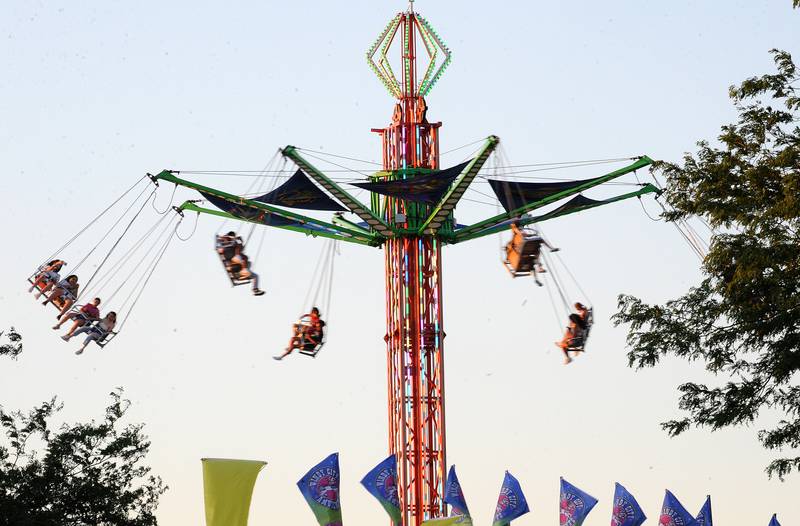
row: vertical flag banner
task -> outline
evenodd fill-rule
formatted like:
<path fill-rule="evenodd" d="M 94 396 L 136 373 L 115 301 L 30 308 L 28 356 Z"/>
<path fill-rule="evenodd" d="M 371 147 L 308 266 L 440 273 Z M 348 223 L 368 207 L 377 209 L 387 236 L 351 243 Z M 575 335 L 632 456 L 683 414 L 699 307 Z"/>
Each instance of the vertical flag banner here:
<path fill-rule="evenodd" d="M 455 471 L 455 466 L 453 465 L 449 470 L 445 487 L 445 493 L 443 501 L 452 506 L 454 515 L 461 515 L 470 516 L 469 512 L 462 489 Z"/>
<path fill-rule="evenodd" d="M 339 485 L 340 475 L 338 453 L 333 453 L 314 467 L 298 481 L 297 485 L 313 512 L 320 526 L 342 526 Z"/>
<path fill-rule="evenodd" d="M 703 506 L 697 516 L 696 519 L 698 526 L 713 526 L 711 504 L 710 496 L 708 496 Z"/>
<path fill-rule="evenodd" d="M 593 497 L 574 486 L 562 478 L 560 478 L 560 492 L 559 521 L 561 526 L 581 526 L 586 517 L 598 501 Z"/>
<path fill-rule="evenodd" d="M 670 491 L 666 490 L 665 496 L 659 521 L 660 526 L 697 526 L 697 522 Z"/>
<path fill-rule="evenodd" d="M 769 523 L 769 526 L 780 526 L 780 523 L 778 522 L 776 514 L 773 514 L 773 515 Z"/>
<path fill-rule="evenodd" d="M 267 463 L 262 461 L 226 459 L 202 459 L 206 526 L 247 526 L 249 512 L 254 484 L 259 473 Z"/>
<path fill-rule="evenodd" d="M 519 483 L 507 470 L 503 482 L 499 495 L 492 526 L 507 526 L 512 521 L 529 512 L 529 508 Z"/>
<path fill-rule="evenodd" d="M 611 526 L 639 526 L 647 519 L 636 499 L 627 491 L 625 487 L 618 483 L 615 483 L 615 489 L 612 512 Z"/>
<path fill-rule="evenodd" d="M 397 525 L 402 524 L 402 516 L 399 499 L 397 485 L 397 463 L 395 455 L 393 454 L 380 463 L 367 474 L 361 481 L 361 483 L 369 493 L 377 499 L 389 515 L 392 521 Z"/>

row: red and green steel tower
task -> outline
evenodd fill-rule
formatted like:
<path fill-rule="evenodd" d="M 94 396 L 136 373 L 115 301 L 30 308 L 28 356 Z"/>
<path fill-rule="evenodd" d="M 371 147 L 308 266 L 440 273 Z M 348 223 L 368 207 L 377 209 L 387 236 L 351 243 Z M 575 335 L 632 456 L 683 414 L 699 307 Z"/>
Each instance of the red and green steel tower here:
<path fill-rule="evenodd" d="M 446 471 L 444 337 L 442 303 L 442 247 L 436 233 L 441 230 L 452 232 L 449 209 L 421 232 L 420 228 L 431 211 L 429 206 L 393 197 L 380 199 L 375 196 L 372 205 L 373 211 L 381 214 L 388 224 L 407 232 L 384 242 L 386 275 L 386 327 L 389 441 L 389 450 L 398 458 L 398 485 L 400 501 L 407 525 L 418 525 L 423 518 L 442 516 L 446 511 L 442 500 Z M 439 169 L 439 122 L 428 122 L 425 97 L 450 62 L 450 52 L 424 18 L 413 11 L 413 4 L 408 11 L 395 15 L 368 52 L 368 62 L 396 100 L 391 124 L 387 128 L 372 130 L 381 135 L 383 178 L 411 178 L 425 171 Z M 393 51 L 400 55 L 400 71 L 396 77 L 391 65 Z"/>
<path fill-rule="evenodd" d="M 518 205 L 518 207 L 469 225 L 454 225 L 453 210 L 500 141 L 496 136 L 489 136 L 470 161 L 458 167 L 458 174 L 433 205 L 408 196 L 371 193 L 369 205 L 364 204 L 307 160 L 298 148 L 288 145 L 280 152 L 361 222 L 337 213 L 328 221 L 182 179 L 179 171 L 165 170 L 153 178 L 198 190 L 219 209 L 202 208 L 197 201 L 185 201 L 181 209 L 369 246 L 385 250 L 386 307 L 386 330 L 389 449 L 398 459 L 398 491 L 403 513 L 403 526 L 418 526 L 423 520 L 447 514 L 443 498 L 446 471 L 444 339 L 442 300 L 442 245 L 464 242 L 507 230 L 512 219 L 526 223 L 539 222 L 656 191 L 652 184 L 623 195 L 534 217 L 530 212 L 599 185 L 652 163 L 648 156 L 638 157 L 625 167 Z M 439 122 L 428 122 L 425 98 L 450 63 L 450 52 L 429 23 L 413 9 L 413 1 L 408 10 L 395 15 L 366 54 L 371 67 L 395 99 L 391 125 L 374 131 L 381 137 L 383 169 L 369 177 L 374 182 L 404 181 L 413 187 L 415 178 L 440 174 L 439 157 Z"/>

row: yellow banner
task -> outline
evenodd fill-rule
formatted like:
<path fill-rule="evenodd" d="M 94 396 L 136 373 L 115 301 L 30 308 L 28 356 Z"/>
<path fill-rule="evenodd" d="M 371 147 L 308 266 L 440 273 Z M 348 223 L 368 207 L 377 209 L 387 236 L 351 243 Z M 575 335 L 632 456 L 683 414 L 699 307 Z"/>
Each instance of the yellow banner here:
<path fill-rule="evenodd" d="M 206 526 L 247 526 L 252 493 L 257 476 L 266 463 L 261 461 L 226 459 L 202 459 L 203 471 Z"/>
<path fill-rule="evenodd" d="M 451 526 L 455 525 L 464 526 L 472 526 L 472 522 L 470 517 L 461 515 L 463 516 L 455 516 L 451 517 L 430 519 L 422 522 L 421 526 Z"/>

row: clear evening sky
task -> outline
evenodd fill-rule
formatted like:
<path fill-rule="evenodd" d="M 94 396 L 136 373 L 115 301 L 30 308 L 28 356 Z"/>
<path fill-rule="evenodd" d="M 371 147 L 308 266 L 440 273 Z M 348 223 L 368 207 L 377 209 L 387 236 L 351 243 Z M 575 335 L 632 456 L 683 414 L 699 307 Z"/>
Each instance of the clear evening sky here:
<path fill-rule="evenodd" d="M 220 221 L 203 216 L 192 240 L 174 243 L 123 333 L 103 351 L 93 346 L 80 358 L 50 330 L 54 316 L 26 294 L 25 278 L 38 263 L 138 177 L 165 168 L 192 170 L 258 170 L 285 144 L 379 161 L 379 141 L 369 129 L 390 123 L 392 100 L 366 65 L 363 53 L 403 2 L 77 2 L 10 1 L 0 17 L 0 196 L 5 250 L 0 262 L 0 326 L 15 325 L 24 335 L 25 351 L 19 360 L 0 362 L 0 401 L 7 409 L 28 408 L 57 394 L 66 405 L 62 417 L 73 421 L 101 415 L 109 390 L 122 385 L 134 403 L 130 421 L 143 421 L 152 441 L 151 466 L 170 486 L 157 513 L 163 525 L 202 524 L 201 456 L 268 460 L 255 488 L 251 525 L 315 523 L 294 483 L 312 465 L 334 450 L 342 453 L 344 521 L 349 524 L 386 524 L 385 513 L 357 483 L 387 453 L 382 252 L 374 249 L 344 246 L 337 267 L 328 346 L 316 360 L 294 355 L 279 364 L 270 358 L 282 348 L 301 305 L 322 243 L 290 232 L 269 231 L 256 265 L 268 294 L 259 298 L 229 286 L 211 246 Z M 512 280 L 500 266 L 497 237 L 444 249 L 448 462 L 456 464 L 476 524 L 489 522 L 505 468 L 520 480 L 533 510 L 518 526 L 554 524 L 560 475 L 600 499 L 586 526 L 608 524 L 614 481 L 622 482 L 639 500 L 653 523 L 667 487 L 694 513 L 711 493 L 718 524 L 765 524 L 774 511 L 785 525 L 800 524 L 800 476 L 770 482 L 762 470 L 772 457 L 760 448 L 754 432 L 776 416 L 768 414 L 750 428 L 666 438 L 658 423 L 678 416 L 676 386 L 691 379 L 719 383 L 699 366 L 671 360 L 655 370 L 638 373 L 626 368 L 625 331 L 608 323 L 618 293 L 631 293 L 655 302 L 675 297 L 699 280 L 699 264 L 672 226 L 649 220 L 635 199 L 545 224 L 545 229 L 593 302 L 598 318 L 587 353 L 565 368 L 553 343 L 560 334 L 545 292 L 526 279 Z M 726 88 L 748 76 L 774 71 L 768 49 L 778 47 L 800 55 L 800 15 L 787 0 L 754 1 L 456 2 L 421 0 L 415 4 L 453 50 L 453 64 L 428 98 L 429 118 L 442 121 L 442 151 L 497 134 L 512 164 L 648 155 L 673 161 L 734 117 Z M 459 209 L 459 220 L 492 216 L 495 207 L 469 202 Z M 242 191 L 250 181 L 217 180 L 232 191 Z M 462 160 L 462 150 L 442 159 L 445 166 Z M 642 203 L 655 215 L 658 206 L 647 197 Z"/>

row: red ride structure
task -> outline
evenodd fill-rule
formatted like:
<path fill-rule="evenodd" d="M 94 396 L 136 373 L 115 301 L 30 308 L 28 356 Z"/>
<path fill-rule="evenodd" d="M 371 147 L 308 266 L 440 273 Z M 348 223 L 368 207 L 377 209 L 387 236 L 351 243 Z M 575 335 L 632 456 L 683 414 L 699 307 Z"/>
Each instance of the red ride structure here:
<path fill-rule="evenodd" d="M 390 453 L 395 453 L 398 461 L 398 494 L 407 525 L 418 525 L 424 518 L 443 516 L 446 512 L 443 496 L 446 468 L 444 364 L 441 263 L 441 244 L 435 235 L 412 235 L 390 237 L 384 244 L 386 273 L 386 324 L 389 442 Z M 386 178 L 413 177 L 418 168 L 435 170 L 439 168 L 439 122 L 429 124 L 423 91 L 426 86 L 417 80 L 417 43 L 420 36 L 431 65 L 425 73 L 439 75 L 450 61 L 449 52 L 421 17 L 410 9 L 392 20 L 368 54 L 374 69 L 397 99 L 390 126 L 375 130 L 382 138 L 382 160 Z M 416 203 L 393 197 L 386 197 L 383 202 L 373 199 L 373 212 L 382 212 L 385 220 L 394 227 L 415 231 L 430 211 Z M 399 42 L 402 54 L 401 79 L 393 79 L 387 54 L 394 40 Z M 439 71 L 433 73 L 438 52 L 445 55 Z M 436 77 L 431 77 L 427 85 L 432 86 Z"/>
<path fill-rule="evenodd" d="M 287 184 L 261 197 L 239 196 L 179 178 L 179 171 L 165 170 L 151 178 L 198 190 L 205 199 L 184 202 L 178 209 L 299 232 L 385 250 L 387 375 L 388 391 L 389 449 L 398 460 L 398 490 L 404 526 L 419 526 L 423 520 L 447 515 L 443 499 L 446 470 L 444 350 L 442 295 L 442 245 L 459 243 L 507 231 L 514 220 L 523 226 L 658 191 L 653 185 L 643 184 L 639 190 L 604 200 L 589 199 L 581 193 L 652 163 L 647 156 L 633 158 L 629 165 L 592 179 L 551 183 L 513 183 L 502 180 L 488 180 L 506 211 L 470 225 L 455 225 L 452 211 L 499 143 L 499 138 L 490 135 L 469 161 L 445 170 L 440 169 L 439 123 L 428 122 L 425 98 L 450 63 L 450 52 L 427 21 L 413 10 L 413 2 L 407 11 L 396 14 L 366 54 L 371 67 L 396 100 L 390 126 L 372 130 L 381 136 L 383 169 L 370 176 L 370 182 L 354 184 L 370 191 L 370 206 L 365 205 L 308 161 L 297 147 L 287 146 L 280 151 L 299 168 L 294 177 L 306 182 Z M 316 209 L 307 203 L 320 200 L 320 194 L 336 206 L 315 210 L 340 210 L 328 221 L 285 209 L 290 208 Z M 528 213 L 571 197 L 570 201 L 543 215 L 533 216 Z M 203 200 L 216 206 L 216 210 L 198 206 Z M 356 215 L 360 222 L 345 218 L 344 213 Z"/>

